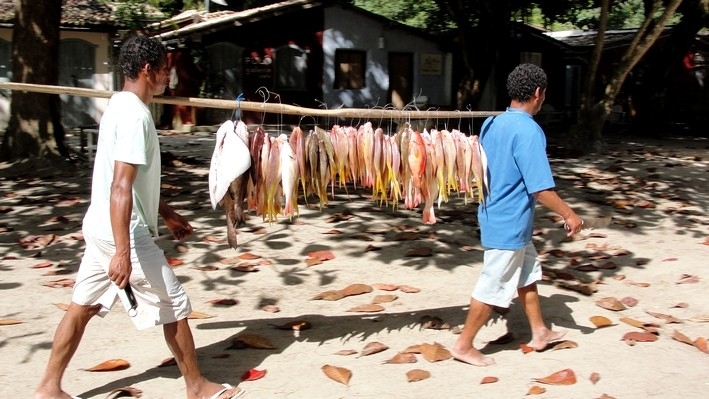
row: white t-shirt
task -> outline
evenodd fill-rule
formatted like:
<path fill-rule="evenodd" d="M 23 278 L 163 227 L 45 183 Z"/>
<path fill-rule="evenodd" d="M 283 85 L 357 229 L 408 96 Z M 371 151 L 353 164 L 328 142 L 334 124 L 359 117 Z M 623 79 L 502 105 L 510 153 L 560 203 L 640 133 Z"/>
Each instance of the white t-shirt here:
<path fill-rule="evenodd" d="M 112 96 L 100 122 L 98 141 L 92 179 L 91 203 L 83 221 L 83 233 L 102 239 L 113 241 L 113 234 L 110 221 L 110 196 L 115 160 L 138 165 L 137 175 L 133 187 L 133 206 L 130 222 L 130 234 L 132 238 L 151 234 L 158 236 L 157 222 L 160 193 L 161 164 L 159 142 L 153 119 L 149 109 L 134 93 L 123 91 Z"/>

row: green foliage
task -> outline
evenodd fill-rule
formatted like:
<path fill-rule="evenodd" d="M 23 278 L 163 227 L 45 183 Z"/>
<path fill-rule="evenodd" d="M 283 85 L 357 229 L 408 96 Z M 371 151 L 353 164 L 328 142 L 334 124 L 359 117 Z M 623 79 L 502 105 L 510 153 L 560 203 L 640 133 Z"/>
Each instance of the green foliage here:
<path fill-rule="evenodd" d="M 352 3 L 358 7 L 400 23 L 416 28 L 424 29 L 430 31 L 438 31 L 451 28 L 452 24 L 446 19 L 434 0 L 356 0 Z"/>

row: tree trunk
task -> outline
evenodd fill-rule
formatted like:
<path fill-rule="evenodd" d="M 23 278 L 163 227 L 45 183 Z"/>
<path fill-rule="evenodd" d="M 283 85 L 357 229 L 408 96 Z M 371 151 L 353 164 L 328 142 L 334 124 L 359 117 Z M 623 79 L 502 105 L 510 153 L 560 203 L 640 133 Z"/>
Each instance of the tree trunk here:
<path fill-rule="evenodd" d="M 61 0 L 15 0 L 15 18 L 12 41 L 12 82 L 54 85 L 58 84 L 58 64 L 54 61 L 59 58 L 59 30 L 61 15 Z M 58 95 L 13 91 L 11 98 L 11 106 L 10 119 L 0 149 L 0 159 L 11 161 L 26 158 L 47 158 L 53 161 L 64 158 L 68 155 L 64 141 L 64 132 L 60 118 L 60 100 Z"/>
<path fill-rule="evenodd" d="M 595 101 L 590 108 L 587 104 L 582 108 L 579 123 L 573 127 L 567 144 L 571 149 L 583 152 L 601 152 L 605 150 L 605 143 L 603 139 L 603 128 L 612 107 L 628 75 L 657 40 L 671 17 L 675 15 L 677 9 L 683 0 L 671 0 L 666 4 L 663 12 L 657 19 L 653 18 L 656 10 L 660 7 L 662 0 L 653 0 L 653 8 L 650 12 L 646 12 L 646 20 L 640 28 L 619 63 L 599 99 Z M 586 98 L 593 98 L 593 93 L 585 93 Z M 586 100 L 585 104 L 593 103 Z"/>

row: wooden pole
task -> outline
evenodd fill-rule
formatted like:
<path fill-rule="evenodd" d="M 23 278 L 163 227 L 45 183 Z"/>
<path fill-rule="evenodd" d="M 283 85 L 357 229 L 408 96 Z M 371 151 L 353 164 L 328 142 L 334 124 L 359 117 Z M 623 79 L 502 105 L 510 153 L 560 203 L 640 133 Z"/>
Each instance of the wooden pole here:
<path fill-rule="evenodd" d="M 409 110 L 353 108 L 321 109 L 307 108 L 284 104 L 216 99 L 189 97 L 157 96 L 153 98 L 153 103 L 172 104 L 206 108 L 233 109 L 239 108 L 243 111 L 250 111 L 279 114 L 321 117 L 364 118 L 374 119 L 379 118 L 416 119 L 441 118 L 475 118 L 491 116 L 500 114 L 500 111 L 446 111 L 424 110 Z M 72 87 L 34 84 L 10 82 L 0 82 L 0 89 L 6 89 L 19 91 L 101 98 L 110 98 L 115 92 L 111 91 Z"/>

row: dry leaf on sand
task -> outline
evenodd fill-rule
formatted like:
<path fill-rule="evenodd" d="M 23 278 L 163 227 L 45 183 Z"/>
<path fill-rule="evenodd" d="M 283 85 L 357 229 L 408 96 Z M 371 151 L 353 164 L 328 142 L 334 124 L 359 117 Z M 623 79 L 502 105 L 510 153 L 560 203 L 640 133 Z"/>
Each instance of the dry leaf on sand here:
<path fill-rule="evenodd" d="M 589 378 L 590 382 L 595 385 L 600 379 L 600 374 L 596 372 L 592 372 Z"/>
<path fill-rule="evenodd" d="M 545 384 L 554 385 L 571 385 L 576 383 L 576 377 L 574 372 L 570 369 L 564 369 L 553 373 L 548 376 L 540 378 L 534 378 L 533 381 Z"/>
<path fill-rule="evenodd" d="M 334 366 L 327 364 L 321 367 L 322 370 L 327 377 L 335 381 L 345 385 L 349 385 L 349 382 L 352 376 L 352 372 L 348 369 L 342 367 Z"/>
<path fill-rule="evenodd" d="M 626 309 L 625 305 L 616 298 L 614 297 L 606 297 L 596 301 L 597 305 L 605 309 L 616 311 L 618 311 Z"/>
<path fill-rule="evenodd" d="M 388 346 L 382 343 L 378 342 L 374 341 L 376 342 L 371 342 L 365 345 L 365 346 L 362 351 L 358 357 L 360 357 L 369 355 L 381 352 L 389 348 Z"/>
<path fill-rule="evenodd" d="M 85 371 L 98 372 L 117 371 L 126 369 L 130 367 L 130 363 L 123 359 L 112 359 L 105 361 L 85 370 Z"/>
<path fill-rule="evenodd" d="M 591 316 L 590 320 L 596 327 L 597 328 L 601 328 L 609 326 L 613 325 L 612 324 L 611 320 L 603 316 Z"/>
<path fill-rule="evenodd" d="M 387 294 L 385 295 L 376 295 L 372 300 L 372 304 L 386 303 L 395 301 L 399 297 L 396 295 L 391 294 Z"/>
<path fill-rule="evenodd" d="M 320 293 L 316 295 L 311 299 L 316 300 L 322 300 L 335 301 L 344 298 L 344 295 L 341 290 L 329 290 Z"/>
<path fill-rule="evenodd" d="M 530 388 L 526 394 L 527 395 L 538 395 L 542 394 L 546 392 L 546 388 L 536 385 L 535 385 L 531 387 Z"/>
<path fill-rule="evenodd" d="M 654 342 L 658 340 L 658 336 L 652 333 L 646 331 L 640 332 L 634 331 L 636 332 L 629 332 L 625 334 L 621 339 L 632 345 L 636 342 Z"/>
<path fill-rule="evenodd" d="M 551 349 L 552 351 L 556 350 L 565 349 L 571 349 L 576 348 L 579 346 L 576 342 L 568 340 L 564 340 L 556 343 L 550 344 L 552 345 Z"/>
<path fill-rule="evenodd" d="M 125 386 L 127 387 L 119 388 L 115 389 L 109 392 L 105 399 L 114 399 L 122 397 L 133 397 L 138 398 L 142 397 L 142 390 L 129 386 Z"/>
<path fill-rule="evenodd" d="M 378 304 L 364 304 L 366 305 L 362 305 L 356 306 L 347 310 L 349 312 L 361 312 L 365 313 L 372 312 L 380 312 L 386 309 L 382 306 Z"/>
<path fill-rule="evenodd" d="M 383 362 L 385 364 L 397 364 L 412 363 L 416 363 L 417 361 L 416 356 L 412 353 L 400 352 L 391 358 Z"/>
<path fill-rule="evenodd" d="M 494 376 L 486 376 L 481 380 L 480 384 L 487 384 L 494 383 L 499 381 L 499 378 Z"/>
<path fill-rule="evenodd" d="M 350 296 L 359 295 L 372 292 L 373 288 L 367 284 L 355 283 L 348 286 L 341 290 L 344 297 Z"/>
<path fill-rule="evenodd" d="M 427 361 L 432 362 L 436 362 L 444 360 L 450 359 L 452 356 L 449 350 L 448 350 L 437 342 L 433 344 L 424 343 L 420 345 L 420 350 L 422 355 Z"/>
<path fill-rule="evenodd" d="M 22 321 L 14 319 L 0 319 L 0 326 L 14 325 L 23 323 Z"/>
<path fill-rule="evenodd" d="M 429 371 L 424 370 L 420 369 L 415 369 L 408 371 L 406 374 L 408 382 L 414 382 L 424 380 L 430 378 L 431 375 Z"/>

